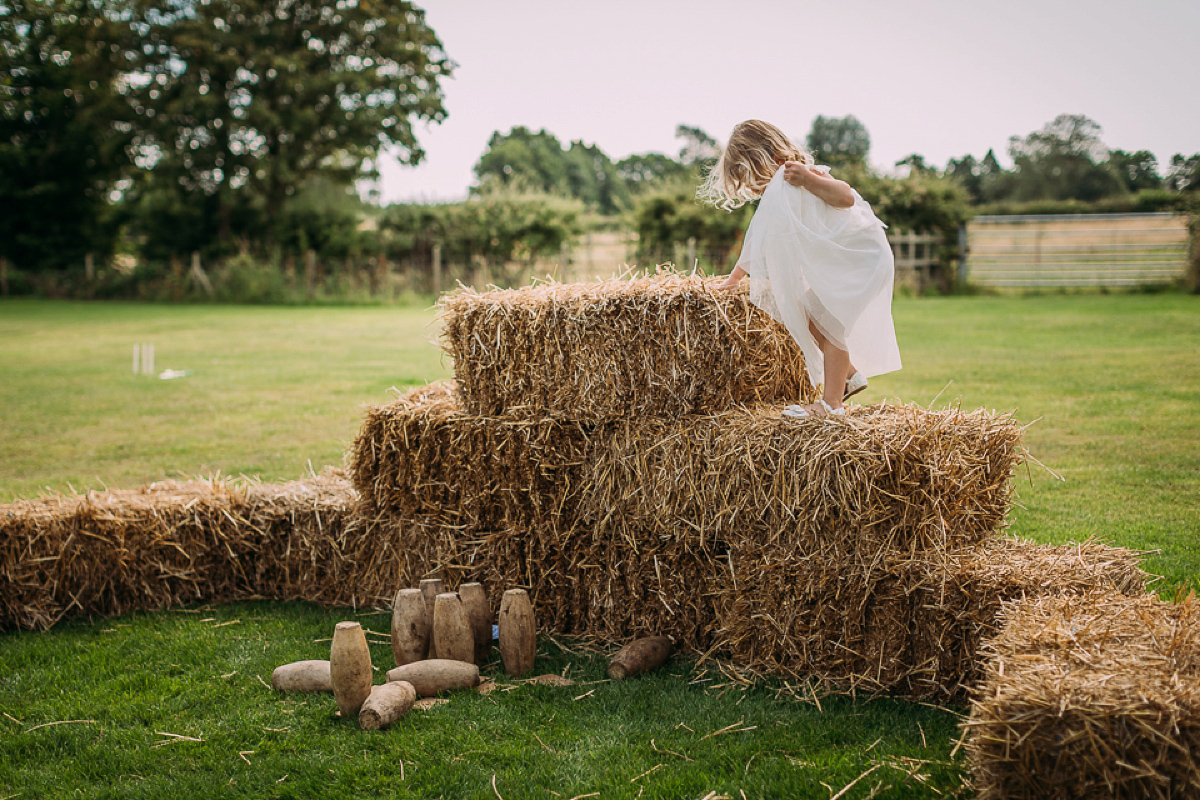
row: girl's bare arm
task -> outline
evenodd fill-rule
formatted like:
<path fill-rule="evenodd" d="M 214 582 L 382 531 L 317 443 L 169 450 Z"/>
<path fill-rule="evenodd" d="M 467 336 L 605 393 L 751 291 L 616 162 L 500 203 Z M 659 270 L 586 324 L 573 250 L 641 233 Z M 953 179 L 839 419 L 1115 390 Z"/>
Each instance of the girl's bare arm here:
<path fill-rule="evenodd" d="M 838 208 L 848 208 L 854 205 L 853 189 L 847 183 L 816 171 L 799 162 L 791 161 L 785 163 L 784 179 L 791 185 L 807 189 L 829 205 Z"/>

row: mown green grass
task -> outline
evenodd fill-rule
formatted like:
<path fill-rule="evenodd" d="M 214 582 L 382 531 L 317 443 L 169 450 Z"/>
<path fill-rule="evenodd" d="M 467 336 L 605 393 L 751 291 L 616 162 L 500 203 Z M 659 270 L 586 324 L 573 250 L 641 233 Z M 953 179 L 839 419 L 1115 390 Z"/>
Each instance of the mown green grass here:
<path fill-rule="evenodd" d="M 293 604 L 260 603 L 65 624 L 46 634 L 4 633 L 0 647 L 0 797 L 165 797 L 183 792 L 206 797 L 571 797 L 600 791 L 602 797 L 702 797 L 712 790 L 733 797 L 829 797 L 872 768 L 844 797 L 863 797 L 882 784 L 886 796 L 929 797 L 958 788 L 965 776 L 961 753 L 952 756 L 957 712 L 885 699 L 822 698 L 820 708 L 773 685 L 741 690 L 711 671 L 696 684 L 691 664 L 682 658 L 660 673 L 621 684 L 602 683 L 604 658 L 542 642 L 538 672 L 567 672 L 581 684 L 563 689 L 529 685 L 485 696 L 462 694 L 434 710 L 414 713 L 388 732 L 368 734 L 335 717 L 331 698 L 274 695 L 260 683 L 281 662 L 324 656 L 334 623 L 355 613 Z M 446 376 L 427 309 L 228 308 L 4 302 L 0 312 L 0 500 L 36 493 L 40 487 L 122 487 L 160 478 L 215 470 L 287 480 L 341 458 L 361 419 L 361 404 L 387 402 L 390 388 Z M 1200 298 L 1163 294 L 904 299 L 894 306 L 905 370 L 875 379 L 861 402 L 887 400 L 1012 411 L 1028 427 L 1024 444 L 1063 479 L 1035 466 L 1020 476 L 1010 530 L 1043 542 L 1067 542 L 1098 536 L 1113 544 L 1161 550 L 1146 566 L 1166 576 L 1165 591 L 1200 585 Z M 189 378 L 162 382 L 130 375 L 130 347 L 138 341 L 155 341 L 159 368 L 194 369 Z M 356 617 L 377 632 L 388 630 L 385 615 Z M 899 769 L 903 758 L 928 761 L 911 778 Z M 168 738 L 157 731 L 204 739 L 154 746 Z M 374 663 L 387 667 L 389 650 L 377 643 Z M 739 721 L 742 732 L 708 735 Z"/>
<path fill-rule="evenodd" d="M 448 375 L 435 339 L 434 312 L 428 308 L 306 308 L 179 306 L 19 301 L 0 304 L 0 503 L 42 491 L 135 486 L 163 478 L 214 473 L 245 474 L 268 480 L 300 478 L 309 466 L 339 465 L 362 419 L 362 404 L 388 402 L 391 388 L 425 383 Z M 156 370 L 191 370 L 190 376 L 169 381 L 132 374 L 133 344 L 154 343 Z"/>
<path fill-rule="evenodd" d="M 701 798 L 713 790 L 731 797 L 830 797 L 822 782 L 838 790 L 874 767 L 859 787 L 888 786 L 901 797 L 960 788 L 963 768 L 949 757 L 957 732 L 953 713 L 887 699 L 819 698 L 820 704 L 763 687 L 745 691 L 712 672 L 698 674 L 682 659 L 654 674 L 618 683 L 604 681 L 605 658 L 593 652 L 565 652 L 545 638 L 539 651 L 537 673 L 568 674 L 575 686 L 553 687 L 511 682 L 494 661 L 487 669 L 508 691 L 452 693 L 447 704 L 411 713 L 387 731 L 366 732 L 338 716 L 331 695 L 274 694 L 265 685 L 274 666 L 291 660 L 326 657 L 336 613 L 297 604 L 261 603 L 63 624 L 47 634 L 5 634 L 0 689 L 0 797 L 475 798 L 568 798 L 600 791 L 600 797 Z M 382 671 L 391 665 L 386 614 L 355 615 L 371 635 L 373 663 Z M 918 766 L 920 779 L 905 775 Z"/>

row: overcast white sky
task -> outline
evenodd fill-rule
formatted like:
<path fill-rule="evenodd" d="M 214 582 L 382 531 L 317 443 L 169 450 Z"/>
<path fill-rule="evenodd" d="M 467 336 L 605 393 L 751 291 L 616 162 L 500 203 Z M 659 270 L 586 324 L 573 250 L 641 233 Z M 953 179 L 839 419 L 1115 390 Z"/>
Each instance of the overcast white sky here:
<path fill-rule="evenodd" d="M 936 166 L 968 153 L 980 157 L 991 147 L 1005 164 L 1009 136 L 1029 134 L 1062 113 L 1086 114 L 1102 126 L 1102 139 L 1111 149 L 1152 150 L 1162 167 L 1174 153 L 1200 153 L 1200 0 L 1004 0 L 839 0 L 832 2 L 769 0 L 418 0 L 451 59 L 459 65 L 452 79 L 443 82 L 448 119 L 440 125 L 417 124 L 417 138 L 428 154 L 419 168 L 383 161 L 381 188 L 383 202 L 461 200 L 474 180 L 472 170 L 492 133 L 520 125 L 597 145 L 614 160 L 645 151 L 677 154 L 681 142 L 673 137 L 677 124 L 695 125 L 722 141 L 737 122 L 752 116 L 774 122 L 802 143 L 814 117 L 855 115 L 871 133 L 871 162 L 881 169 L 914 152 Z"/>

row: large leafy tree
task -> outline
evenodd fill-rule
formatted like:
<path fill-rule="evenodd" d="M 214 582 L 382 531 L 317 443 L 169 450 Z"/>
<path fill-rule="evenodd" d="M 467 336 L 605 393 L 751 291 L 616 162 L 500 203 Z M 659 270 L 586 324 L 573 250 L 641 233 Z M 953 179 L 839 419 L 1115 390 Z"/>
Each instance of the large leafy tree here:
<path fill-rule="evenodd" d="M 1010 139 L 1009 152 L 1013 160 L 1016 177 L 1016 200 L 1053 199 L 1058 200 L 1073 199 L 1091 201 L 1123 191 L 1121 180 L 1115 172 L 1107 167 L 1108 150 L 1100 139 L 1101 127 L 1085 115 L 1062 114 L 1039 130 L 1022 137 L 1015 136 Z"/>
<path fill-rule="evenodd" d="M 853 114 L 842 117 L 817 116 L 814 120 L 806 140 L 807 147 L 819 163 L 837 167 L 861 164 L 865 164 L 870 148 L 870 138 L 866 127 Z"/>
<path fill-rule="evenodd" d="M 641 154 L 633 154 L 616 163 L 618 176 L 633 193 L 639 192 L 650 186 L 655 185 L 667 180 L 679 178 L 689 173 L 689 169 L 673 158 L 661 153 L 652 152 Z"/>
<path fill-rule="evenodd" d="M 1117 176 L 1127 191 L 1136 192 L 1146 189 L 1160 189 L 1163 184 L 1162 178 L 1159 174 L 1157 158 L 1150 151 L 1144 150 L 1129 152 L 1121 150 L 1113 150 L 1108 155 L 1107 164 Z"/>
<path fill-rule="evenodd" d="M 507 135 L 497 131 L 493 133 L 484 152 L 473 168 L 482 189 L 498 186 L 547 193 L 567 193 L 567 169 L 565 151 L 560 141 L 554 134 L 544 130 L 534 132 L 523 126 L 515 126 Z"/>
<path fill-rule="evenodd" d="M 219 237 L 230 236 L 237 199 L 253 197 L 274 234 L 286 202 L 305 182 L 317 176 L 344 184 L 369 170 L 382 149 L 390 148 L 402 162 L 416 164 L 424 157 L 413 129 L 414 120 L 441 121 L 445 115 L 439 83 L 454 68 L 420 9 L 403 0 L 363 0 L 329 3 L 312 0 L 138 0 L 134 24 L 136 66 L 123 88 L 142 123 L 134 149 L 138 165 L 156 175 L 156 184 L 205 207 Z"/>
<path fill-rule="evenodd" d="M 126 163 L 123 150 L 131 130 L 125 106 L 114 89 L 122 64 L 121 53 L 110 46 L 117 36 L 118 3 L 95 0 L 0 0 L 0 207 L 0 254 L 26 270 L 82 268 L 87 251 L 102 255 L 111 248 L 118 222 L 108 198 Z"/>
<path fill-rule="evenodd" d="M 1193 191 L 1200 190 L 1200 153 L 1187 156 L 1177 153 L 1171 159 L 1169 164 L 1165 183 L 1169 189 L 1176 191 Z"/>
<path fill-rule="evenodd" d="M 523 126 L 516 126 L 507 134 L 494 132 L 474 168 L 480 191 L 485 192 L 500 187 L 522 192 L 537 192 L 577 199 L 601 213 L 610 214 L 620 211 L 629 205 L 629 190 L 619 174 L 617 165 L 598 147 L 576 140 L 565 148 L 555 135 L 545 130 L 534 132 Z"/>

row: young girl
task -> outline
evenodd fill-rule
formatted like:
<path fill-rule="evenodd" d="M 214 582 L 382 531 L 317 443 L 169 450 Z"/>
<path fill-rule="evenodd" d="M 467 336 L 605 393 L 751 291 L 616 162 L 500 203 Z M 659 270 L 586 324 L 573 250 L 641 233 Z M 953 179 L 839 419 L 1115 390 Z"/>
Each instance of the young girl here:
<path fill-rule="evenodd" d="M 736 126 L 719 159 L 697 192 L 699 199 L 730 210 L 758 197 L 760 203 L 748 228 L 737 265 L 719 289 L 730 291 L 748 274 L 750 300 L 783 324 L 801 347 L 813 385 L 825 384 L 821 399 L 815 404 L 787 406 L 784 415 L 800 417 L 844 414 L 843 400 L 867 387 L 867 378 L 901 368 L 891 313 L 894 261 L 883 228 L 868 204 L 846 183 L 831 176 L 827 167 L 815 166 L 813 156 L 797 147 L 774 125 L 751 119 Z"/>

